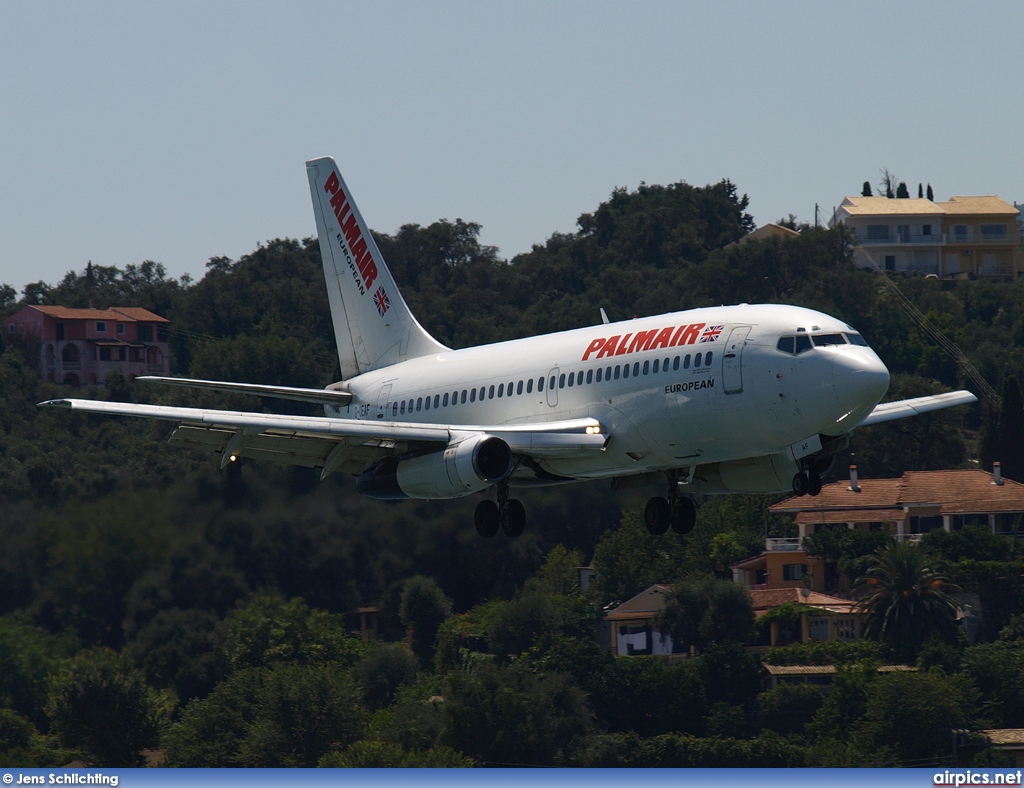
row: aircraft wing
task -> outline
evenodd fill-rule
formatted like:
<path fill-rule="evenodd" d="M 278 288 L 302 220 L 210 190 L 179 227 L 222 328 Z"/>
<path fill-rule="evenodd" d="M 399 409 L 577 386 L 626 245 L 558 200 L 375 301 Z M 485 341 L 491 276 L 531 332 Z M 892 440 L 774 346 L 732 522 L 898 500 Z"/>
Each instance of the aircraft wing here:
<path fill-rule="evenodd" d="M 454 425 L 360 420 L 229 411 L 71 399 L 60 399 L 39 403 L 44 407 L 55 407 L 111 415 L 147 418 L 179 422 L 169 441 L 170 445 L 219 453 L 224 467 L 235 455 L 311 467 L 324 467 L 324 475 L 335 469 L 358 473 L 377 460 L 409 450 L 410 444 L 419 447 L 437 443 L 438 448 L 475 434 L 493 435 L 505 441 L 514 453 L 534 457 L 577 457 L 603 450 L 608 438 L 597 420 L 589 418 L 530 424 L 502 425 Z"/>
<path fill-rule="evenodd" d="M 351 393 L 344 390 L 303 388 L 183 378 L 152 376 L 143 376 L 136 379 L 143 381 L 162 383 L 168 385 L 269 397 L 307 402 L 315 404 L 325 404 L 343 406 L 352 401 Z"/>
<path fill-rule="evenodd" d="M 977 401 L 977 397 L 969 391 L 963 390 L 879 404 L 860 424 L 862 427 L 916 415 L 930 411 L 942 409 L 958 405 L 971 403 Z"/>

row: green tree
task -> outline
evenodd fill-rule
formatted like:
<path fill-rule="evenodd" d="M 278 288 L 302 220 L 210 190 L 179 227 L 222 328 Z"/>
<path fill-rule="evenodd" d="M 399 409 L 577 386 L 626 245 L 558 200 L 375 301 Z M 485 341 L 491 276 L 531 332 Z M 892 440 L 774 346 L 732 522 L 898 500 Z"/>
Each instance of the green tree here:
<path fill-rule="evenodd" d="M 524 666 L 514 665 L 508 668 L 484 667 L 473 673 L 453 673 L 448 675 L 444 709 L 446 721 L 443 737 L 446 744 L 484 764 L 531 766 L 554 766 L 570 762 L 575 749 L 592 729 L 592 715 L 582 691 L 564 674 L 537 675 Z"/>
<path fill-rule="evenodd" d="M 142 673 L 133 667 L 124 659 L 108 649 L 94 649 L 72 658 L 65 669 L 52 680 L 45 711 L 51 722 L 51 730 L 57 734 L 65 746 L 81 750 L 85 759 L 91 764 L 109 767 L 142 766 L 142 750 L 157 745 L 162 716 L 162 706 L 156 695 L 146 684 Z"/>
<path fill-rule="evenodd" d="M 669 578 L 677 577 L 682 572 L 685 561 L 685 547 L 683 541 L 669 536 L 653 536 L 645 528 L 638 513 L 627 512 L 623 514 L 620 528 L 605 532 L 596 545 L 592 563 L 597 573 L 599 586 L 604 600 L 623 602 L 652 585 L 665 582 Z"/>
<path fill-rule="evenodd" d="M 665 606 L 655 619 L 655 626 L 659 631 L 670 633 L 674 643 L 704 649 L 713 643 L 733 641 L 745 644 L 751 639 L 753 633 L 754 615 L 749 590 L 731 581 L 719 579 L 709 575 L 696 575 L 681 579 L 665 596 Z"/>
<path fill-rule="evenodd" d="M 886 642 L 907 659 L 911 659 L 926 640 L 934 635 L 952 644 L 957 638 L 956 614 L 958 605 L 945 589 L 951 587 L 946 577 L 934 570 L 925 550 L 910 543 L 893 541 L 877 551 L 866 573 L 857 580 L 856 587 L 867 592 L 859 604 L 867 613 L 864 637 Z"/>
<path fill-rule="evenodd" d="M 348 634 L 342 617 L 322 610 L 310 609 L 303 599 L 296 598 L 286 601 L 276 597 L 261 595 L 254 595 L 229 616 L 226 621 L 228 633 L 224 649 L 230 667 L 235 670 L 245 667 L 265 666 L 280 662 L 296 662 L 304 664 L 319 662 L 334 662 L 351 667 L 366 651 L 366 644 Z"/>
<path fill-rule="evenodd" d="M 192 701 L 164 738 L 169 765 L 189 767 L 313 767 L 331 748 L 346 747 L 361 737 L 365 727 L 365 713 L 358 704 L 358 691 L 349 671 L 331 663 L 305 664 L 289 663 L 240 670 L 216 687 L 207 699 Z"/>
<path fill-rule="evenodd" d="M 418 660 L 405 644 L 394 644 L 380 643 L 374 645 L 369 652 L 354 668 L 354 675 L 361 690 L 364 705 L 369 709 L 375 711 L 385 708 L 393 703 L 397 692 L 403 686 L 412 684 L 416 681 L 418 670 Z"/>
<path fill-rule="evenodd" d="M 407 580 L 401 596 L 400 617 L 402 622 L 411 632 L 411 643 L 413 651 L 419 659 L 422 665 L 429 665 L 433 661 L 436 636 L 441 625 L 451 613 L 451 602 L 436 583 L 430 578 L 420 575 Z"/>

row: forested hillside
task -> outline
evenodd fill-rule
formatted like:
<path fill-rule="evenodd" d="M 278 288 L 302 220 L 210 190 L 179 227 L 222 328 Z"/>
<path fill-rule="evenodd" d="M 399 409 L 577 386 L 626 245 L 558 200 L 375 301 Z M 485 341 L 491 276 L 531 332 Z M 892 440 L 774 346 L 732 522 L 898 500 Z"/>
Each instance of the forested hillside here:
<path fill-rule="evenodd" d="M 136 763 L 145 748 L 160 748 L 172 765 L 464 765 L 488 763 L 608 765 L 802 765 L 806 763 L 894 763 L 932 755 L 923 744 L 877 746 L 893 735 L 880 704 L 890 692 L 915 692 L 946 703 L 938 717 L 956 727 L 974 727 L 981 705 L 1004 691 L 985 655 L 958 656 L 950 675 L 883 679 L 850 673 L 847 710 L 819 697 L 764 696 L 756 661 L 724 640 L 681 667 L 612 658 L 593 635 L 602 607 L 648 586 L 698 572 L 727 577 L 729 563 L 760 552 L 765 531 L 785 536 L 793 524 L 767 516 L 768 498 L 741 496 L 709 500 L 691 537 L 651 539 L 635 516 L 640 501 L 593 483 L 524 494 L 531 524 L 521 539 L 480 540 L 472 528 L 472 500 L 386 504 L 360 498 L 346 477 L 250 463 L 221 472 L 216 458 L 166 448 L 167 426 L 34 407 L 69 390 L 39 380 L 32 363 L 36 349 L 0 337 L 0 722 L 0 763 Z M 683 183 L 619 191 L 579 220 L 577 233 L 556 235 L 509 262 L 479 243 L 479 226 L 459 219 L 375 235 L 405 297 L 424 326 L 443 343 L 458 347 L 597 323 L 602 306 L 613 320 L 713 304 L 772 302 L 800 304 L 838 316 L 860 330 L 894 373 L 891 399 L 965 386 L 957 368 L 900 309 L 878 275 L 855 270 L 844 231 L 804 227 L 799 238 L 730 245 L 752 229 L 745 196 L 726 180 L 700 189 Z M 21 295 L 0 285 L 0 317 L 28 303 L 144 307 L 170 319 L 173 374 L 321 388 L 339 376 L 316 239 L 275 239 L 237 260 L 212 258 L 201 280 L 171 279 L 158 262 L 69 272 L 59 284 L 33 283 Z M 963 350 L 993 386 L 1013 388 L 1024 366 L 1024 284 L 898 279 L 898 286 Z M 993 418 L 977 405 L 864 429 L 837 465 L 856 461 L 863 478 L 1002 460 L 1007 476 L 1024 470 L 1010 451 L 1022 441 L 996 441 Z M 80 396 L 174 404 L 280 408 L 280 402 L 176 390 L 119 380 Z M 347 636 L 342 614 L 370 604 L 381 608 L 384 640 L 413 643 L 370 647 Z M 757 715 L 757 705 L 788 704 L 807 720 L 783 726 Z M 600 586 L 583 595 L 575 585 L 575 565 L 592 561 L 601 573 Z M 1024 726 L 1013 700 L 998 696 L 1007 721 Z M 1022 609 L 1012 582 L 1002 623 Z M 1016 661 L 1015 639 L 1000 646 Z"/>

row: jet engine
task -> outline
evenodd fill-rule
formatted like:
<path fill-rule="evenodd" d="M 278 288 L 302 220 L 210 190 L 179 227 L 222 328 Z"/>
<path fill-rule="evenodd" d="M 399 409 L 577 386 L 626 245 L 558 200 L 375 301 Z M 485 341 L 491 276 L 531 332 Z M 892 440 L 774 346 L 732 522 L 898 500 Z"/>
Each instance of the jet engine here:
<path fill-rule="evenodd" d="M 790 491 L 793 477 L 800 468 L 797 462 L 782 453 L 766 456 L 700 466 L 696 470 L 692 483 L 683 486 L 684 490 L 706 494 L 747 493 L 766 493 Z"/>
<path fill-rule="evenodd" d="M 396 500 L 408 498 L 431 499 L 443 499 L 464 496 L 480 491 L 504 479 L 512 470 L 512 451 L 506 442 L 495 436 L 478 434 L 447 445 L 444 450 L 420 455 L 390 458 L 374 465 L 356 479 L 357 490 L 368 497 L 381 500 Z"/>

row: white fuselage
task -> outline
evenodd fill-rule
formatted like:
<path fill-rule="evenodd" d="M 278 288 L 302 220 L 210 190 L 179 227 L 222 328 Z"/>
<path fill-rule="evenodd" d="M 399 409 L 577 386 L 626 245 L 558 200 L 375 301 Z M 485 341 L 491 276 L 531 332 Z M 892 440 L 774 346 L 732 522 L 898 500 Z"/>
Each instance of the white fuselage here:
<path fill-rule="evenodd" d="M 588 417 L 598 420 L 609 439 L 606 451 L 576 458 L 545 459 L 539 463 L 543 473 L 566 479 L 613 477 L 777 454 L 815 435 L 844 436 L 871 412 L 887 391 L 889 376 L 884 364 L 862 340 L 850 326 L 825 314 L 799 307 L 776 305 L 741 305 L 691 310 L 447 352 L 412 359 L 360 375 L 347 382 L 354 399 L 348 407 L 326 407 L 327 416 L 374 421 L 476 425 L 532 423 Z"/>

